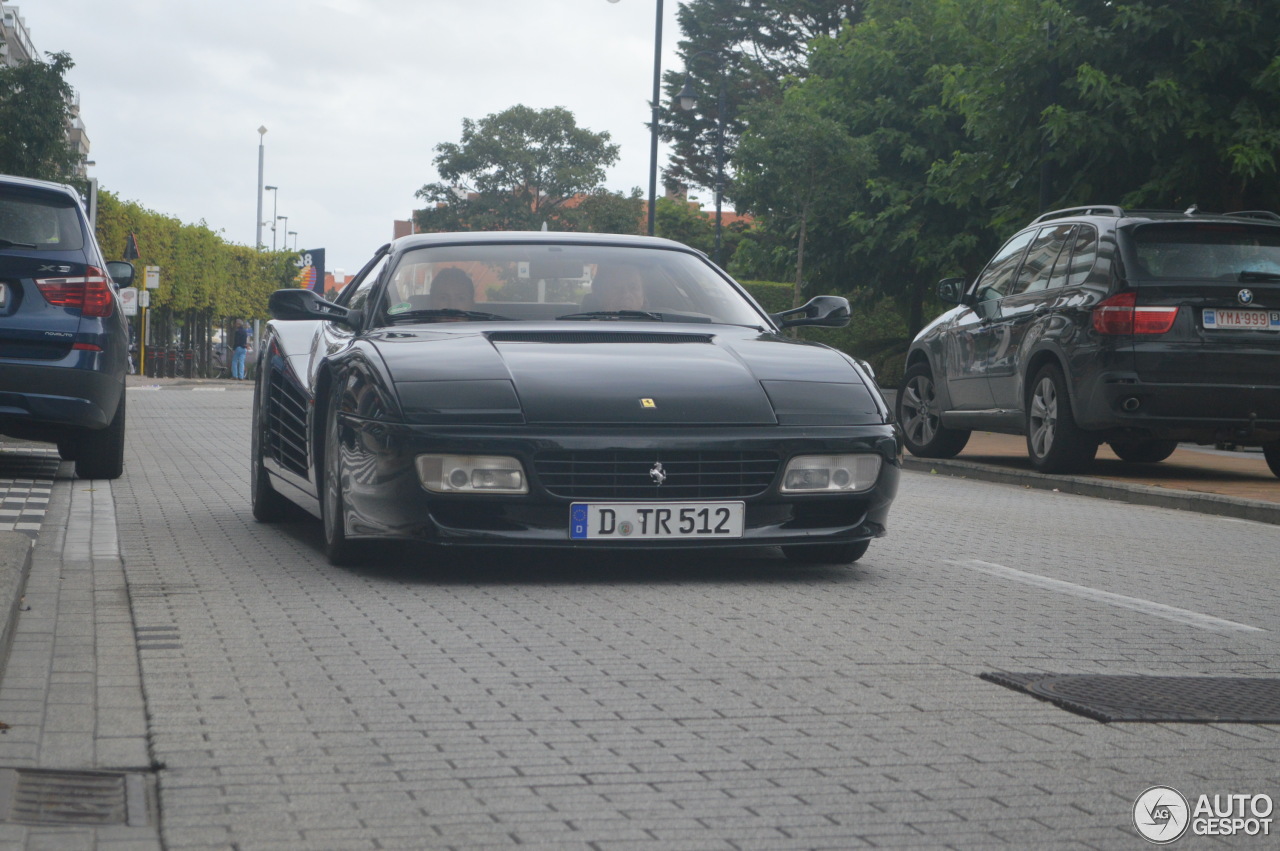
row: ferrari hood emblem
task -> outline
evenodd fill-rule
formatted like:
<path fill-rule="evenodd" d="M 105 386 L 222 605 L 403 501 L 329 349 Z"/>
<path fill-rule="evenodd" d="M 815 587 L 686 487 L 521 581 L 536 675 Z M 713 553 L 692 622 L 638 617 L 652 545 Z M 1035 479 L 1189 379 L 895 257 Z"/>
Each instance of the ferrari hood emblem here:
<path fill-rule="evenodd" d="M 665 481 L 667 477 L 667 474 L 660 462 L 654 464 L 649 473 L 651 479 L 655 485 L 662 485 Z"/>

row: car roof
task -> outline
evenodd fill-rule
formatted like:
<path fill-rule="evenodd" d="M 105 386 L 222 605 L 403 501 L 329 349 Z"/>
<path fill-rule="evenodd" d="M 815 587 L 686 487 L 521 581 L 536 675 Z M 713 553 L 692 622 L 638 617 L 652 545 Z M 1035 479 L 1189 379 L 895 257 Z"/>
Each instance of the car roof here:
<path fill-rule="evenodd" d="M 399 238 L 391 243 L 393 251 L 403 251 L 415 248 L 445 245 L 485 244 L 547 244 L 610 245 L 614 246 L 674 250 L 704 256 L 701 252 L 675 241 L 664 238 L 621 234 L 536 231 L 481 231 L 477 232 L 449 232 L 416 234 Z"/>
<path fill-rule="evenodd" d="M 17 176 L 0 174 L 0 182 L 27 188 L 34 188 L 61 192 L 70 196 L 78 202 L 81 197 L 74 187 L 61 183 Z"/>
<path fill-rule="evenodd" d="M 1036 225 L 1065 219 L 1115 222 L 1119 227 L 1144 222 L 1209 222 L 1236 223 L 1247 222 L 1268 226 L 1280 226 L 1280 216 L 1271 211 L 1253 210 L 1224 213 L 1202 212 L 1194 205 L 1185 210 L 1149 209 L 1127 209 L 1112 205 L 1095 205 L 1091 206 L 1069 208 L 1043 213 L 1029 224 Z"/>

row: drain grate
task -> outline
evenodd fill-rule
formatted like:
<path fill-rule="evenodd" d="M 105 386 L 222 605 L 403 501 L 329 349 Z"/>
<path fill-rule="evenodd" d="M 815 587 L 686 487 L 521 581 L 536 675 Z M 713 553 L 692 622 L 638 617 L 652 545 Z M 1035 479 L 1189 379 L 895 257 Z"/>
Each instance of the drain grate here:
<path fill-rule="evenodd" d="M 146 780 L 141 774 L 109 771 L 79 771 L 0 768 L 0 822 L 36 826 L 96 826 L 119 825 L 142 826 L 148 823 Z"/>
<path fill-rule="evenodd" d="M 979 675 L 982 679 L 1035 696 L 1069 711 L 1100 721 L 1280 723 L 1280 678 L 1256 678 L 1097 675 L 1063 675 L 1028 673 L 984 673 Z"/>

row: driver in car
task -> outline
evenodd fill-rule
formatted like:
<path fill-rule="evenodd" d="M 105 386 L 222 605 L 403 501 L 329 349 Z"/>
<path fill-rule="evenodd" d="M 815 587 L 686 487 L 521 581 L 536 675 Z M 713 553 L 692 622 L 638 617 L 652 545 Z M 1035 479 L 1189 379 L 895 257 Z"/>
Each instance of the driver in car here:
<path fill-rule="evenodd" d="M 467 273 L 455 267 L 449 267 L 438 272 L 433 279 L 430 294 L 431 309 L 450 309 L 468 311 L 473 310 L 475 306 L 474 284 Z"/>

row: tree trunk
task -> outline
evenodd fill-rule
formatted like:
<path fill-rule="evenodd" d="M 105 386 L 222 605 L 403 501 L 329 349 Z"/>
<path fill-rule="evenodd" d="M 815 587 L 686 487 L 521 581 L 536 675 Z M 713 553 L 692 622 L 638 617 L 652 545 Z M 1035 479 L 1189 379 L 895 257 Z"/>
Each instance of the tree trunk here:
<path fill-rule="evenodd" d="M 797 249 L 796 271 L 793 294 L 793 307 L 800 307 L 804 302 L 804 294 L 803 271 L 806 239 L 807 235 L 807 222 L 808 206 L 801 210 L 800 225 Z"/>

